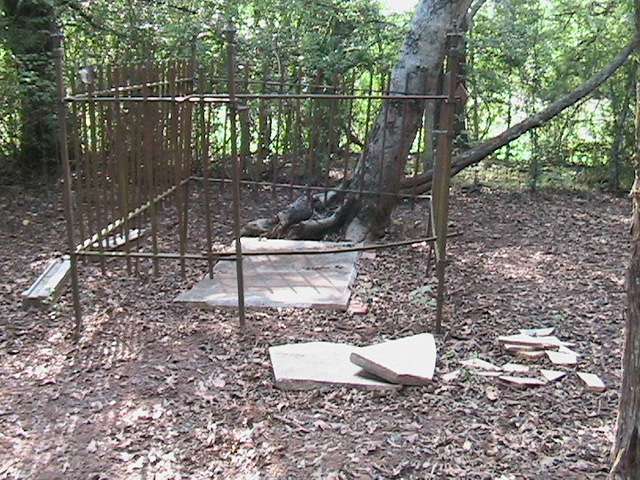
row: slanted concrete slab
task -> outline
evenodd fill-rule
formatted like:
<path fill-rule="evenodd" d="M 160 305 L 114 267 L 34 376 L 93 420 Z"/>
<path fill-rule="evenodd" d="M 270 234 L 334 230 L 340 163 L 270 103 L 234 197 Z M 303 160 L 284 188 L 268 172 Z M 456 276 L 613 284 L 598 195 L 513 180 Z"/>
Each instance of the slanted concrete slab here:
<path fill-rule="evenodd" d="M 602 380 L 598 376 L 594 374 L 583 372 L 577 372 L 578 376 L 584 383 L 588 390 L 600 393 L 605 391 L 606 387 Z"/>
<path fill-rule="evenodd" d="M 542 376 L 549 382 L 553 382 L 567 375 L 568 372 L 563 371 L 551 370 L 541 369 L 540 371 Z"/>
<path fill-rule="evenodd" d="M 282 307 L 315 308 L 347 311 L 351 293 L 350 288 L 356 277 L 356 269 L 357 251 L 333 254 L 315 255 L 276 255 L 245 257 L 243 265 L 245 288 L 245 306 L 250 307 Z M 236 263 L 232 261 L 220 261 L 215 265 L 213 278 L 205 277 L 192 289 L 179 295 L 175 301 L 192 304 L 202 307 L 237 307 L 237 294 Z M 242 238 L 243 252 L 292 250 L 303 251 L 330 249 L 349 245 L 325 242 L 258 239 L 256 238 Z"/>
<path fill-rule="evenodd" d="M 350 357 L 351 361 L 368 372 L 389 382 L 406 385 L 421 385 L 431 383 L 434 375 L 436 362 L 436 346 L 434 336 L 427 333 L 385 342 L 376 345 L 360 348 L 353 352 Z"/>
<path fill-rule="evenodd" d="M 50 261 L 44 271 L 35 281 L 28 290 L 22 293 L 23 303 L 26 306 L 32 306 L 40 308 L 46 308 L 55 303 L 62 293 L 66 283 L 70 276 L 71 266 L 69 258 L 66 256 L 61 258 Z"/>
<path fill-rule="evenodd" d="M 374 377 L 361 369 L 350 361 L 349 356 L 357 348 L 351 345 L 322 342 L 305 343 L 277 346 L 269 348 L 269 352 L 276 384 L 278 388 L 285 390 L 307 390 L 321 387 L 336 386 L 347 386 L 370 390 L 399 390 L 402 386 L 389 383 Z"/>

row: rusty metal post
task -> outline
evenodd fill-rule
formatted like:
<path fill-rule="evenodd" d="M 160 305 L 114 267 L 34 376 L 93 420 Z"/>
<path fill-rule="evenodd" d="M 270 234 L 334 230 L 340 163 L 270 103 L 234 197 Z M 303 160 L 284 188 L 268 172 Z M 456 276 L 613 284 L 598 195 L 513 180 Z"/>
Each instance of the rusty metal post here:
<path fill-rule="evenodd" d="M 433 195 L 434 219 L 434 228 L 436 235 L 436 275 L 438 284 L 436 298 L 436 315 L 435 334 L 442 334 L 442 327 L 443 311 L 445 299 L 446 248 L 447 244 L 451 161 L 454 136 L 454 127 L 456 103 L 456 89 L 459 71 L 459 59 L 457 54 L 458 40 L 460 34 L 454 31 L 448 34 L 449 45 L 448 62 L 447 97 L 441 109 L 441 126 L 444 131 L 440 133 L 438 141 L 437 159 L 434 171 Z"/>
<path fill-rule="evenodd" d="M 74 226 L 74 215 L 72 201 L 72 189 L 71 185 L 72 179 L 71 169 L 68 146 L 67 123 L 67 110 L 65 101 L 66 91 L 64 80 L 64 53 L 63 36 L 58 26 L 54 25 L 52 32 L 54 44 L 54 54 L 58 97 L 57 105 L 59 154 L 62 163 L 64 184 L 63 193 L 63 199 L 65 215 L 68 253 L 70 258 L 72 291 L 75 321 L 74 340 L 79 341 L 82 328 L 82 315 L 80 302 L 76 247 L 73 230 Z"/>
<path fill-rule="evenodd" d="M 237 289 L 238 299 L 239 320 L 241 329 L 245 329 L 244 279 L 243 274 L 243 263 L 242 248 L 240 234 L 241 227 L 240 220 L 240 204 L 241 200 L 240 191 L 240 186 L 241 166 L 237 146 L 237 113 L 238 107 L 236 97 L 235 36 L 236 31 L 230 22 L 225 31 L 228 53 L 227 63 L 229 83 L 230 128 L 231 152 L 233 183 L 233 212 L 236 258 Z"/>

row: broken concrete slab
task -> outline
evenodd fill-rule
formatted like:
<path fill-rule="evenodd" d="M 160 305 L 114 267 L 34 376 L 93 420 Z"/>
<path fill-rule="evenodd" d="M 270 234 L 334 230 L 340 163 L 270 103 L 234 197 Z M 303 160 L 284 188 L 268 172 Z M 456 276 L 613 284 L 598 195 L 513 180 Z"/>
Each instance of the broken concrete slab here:
<path fill-rule="evenodd" d="M 464 366 L 468 368 L 484 370 L 493 371 L 502 371 L 501 368 L 489 362 L 482 360 L 478 358 L 474 358 L 459 362 Z"/>
<path fill-rule="evenodd" d="M 520 334 L 535 337 L 545 337 L 550 336 L 555 332 L 555 327 L 547 327 L 545 328 L 520 329 Z"/>
<path fill-rule="evenodd" d="M 521 345 L 505 344 L 503 345 L 505 349 L 506 350 L 510 352 L 525 351 L 531 351 L 536 350 L 536 347 L 532 346 Z"/>
<path fill-rule="evenodd" d="M 458 378 L 461 372 L 461 370 L 457 369 L 441 376 L 443 381 L 448 383 L 453 381 Z"/>
<path fill-rule="evenodd" d="M 350 361 L 350 354 L 358 348 L 351 345 L 323 342 L 304 343 L 276 346 L 268 348 L 274 374 L 276 387 L 285 390 L 306 390 L 323 387 L 336 386 L 347 386 L 370 390 L 400 390 L 402 386 L 389 383 L 373 376 L 361 369 Z"/>
<path fill-rule="evenodd" d="M 433 335 L 426 333 L 389 341 L 366 347 L 360 348 L 351 353 L 350 358 L 351 362 L 368 372 L 389 382 L 406 385 L 420 385 L 432 383 L 436 364 L 436 344 Z"/>
<path fill-rule="evenodd" d="M 355 315 L 366 315 L 369 310 L 368 305 L 359 298 L 357 297 L 351 299 L 349 303 L 348 310 L 349 313 L 353 313 Z"/>
<path fill-rule="evenodd" d="M 540 348 L 553 348 L 557 349 L 561 346 L 568 346 L 569 344 L 561 341 L 561 340 L 554 336 L 534 337 L 527 335 L 517 334 L 519 335 L 502 336 L 498 338 L 499 342 L 504 344 L 532 346 Z"/>
<path fill-rule="evenodd" d="M 512 363 L 508 363 L 502 366 L 502 370 L 506 372 L 514 372 L 525 373 L 530 371 L 530 367 L 526 365 L 516 364 Z"/>
<path fill-rule="evenodd" d="M 250 308 L 274 307 L 313 308 L 347 311 L 351 294 L 350 288 L 356 277 L 356 262 L 359 252 L 344 252 L 331 254 L 245 256 L 243 264 L 245 291 L 245 305 Z M 192 304 L 205 308 L 224 307 L 236 307 L 238 300 L 237 295 L 236 262 L 220 261 L 215 265 L 213 278 L 206 277 L 190 290 L 182 293 L 175 299 L 176 302 Z M 351 245 L 326 242 L 278 240 L 248 238 L 241 238 L 243 252 L 276 252 L 285 250 L 312 251 L 331 249 Z"/>
<path fill-rule="evenodd" d="M 553 351 L 547 351 L 546 353 L 549 359 L 553 364 L 558 365 L 577 365 L 577 356 L 572 353 L 564 353 Z"/>
<path fill-rule="evenodd" d="M 546 355 L 546 351 L 542 350 L 532 350 L 530 351 L 517 351 L 515 352 L 516 356 L 526 360 L 533 361 L 538 360 L 542 358 Z"/>
<path fill-rule="evenodd" d="M 543 377 L 549 382 L 553 382 L 567 375 L 568 372 L 563 371 L 551 370 L 541 369 L 540 372 Z"/>
<path fill-rule="evenodd" d="M 145 231 L 141 229 L 130 229 L 128 235 L 121 234 L 113 235 L 103 239 L 102 244 L 103 249 L 108 250 L 116 250 L 121 248 L 129 242 L 134 242 L 141 238 Z M 92 249 L 98 249 L 100 245 L 100 241 L 97 241 L 92 244 Z"/>
<path fill-rule="evenodd" d="M 64 290 L 65 285 L 70 277 L 71 267 L 70 258 L 67 256 L 50 261 L 43 272 L 34 282 L 31 287 L 22 293 L 23 305 L 41 308 L 47 308 L 56 302 Z"/>
<path fill-rule="evenodd" d="M 577 372 L 577 374 L 584 383 L 588 390 L 599 393 L 603 392 L 607 389 L 604 383 L 597 375 L 589 373 L 583 372 Z"/>
<path fill-rule="evenodd" d="M 535 378 L 527 377 L 505 376 L 500 376 L 499 379 L 504 382 L 520 388 L 524 388 L 541 386 L 546 385 L 545 381 Z"/>

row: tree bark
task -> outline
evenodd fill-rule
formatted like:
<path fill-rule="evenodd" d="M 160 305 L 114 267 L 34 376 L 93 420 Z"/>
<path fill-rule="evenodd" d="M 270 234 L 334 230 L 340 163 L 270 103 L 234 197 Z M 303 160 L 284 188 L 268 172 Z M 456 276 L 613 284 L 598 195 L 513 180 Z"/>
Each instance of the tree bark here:
<path fill-rule="evenodd" d="M 631 193 L 633 205 L 631 236 L 631 257 L 626 278 L 627 302 L 624 349 L 623 356 L 623 376 L 615 441 L 612 453 L 613 464 L 611 471 L 611 478 L 625 480 L 640 479 L 640 302 L 640 83 L 636 74 L 635 154 L 634 162 L 635 170 L 635 180 Z M 636 32 L 640 35 L 640 0 L 636 0 Z"/>
<path fill-rule="evenodd" d="M 422 0 L 419 4 L 399 62 L 392 73 L 390 90 L 415 95 L 425 95 L 430 86 L 436 85 L 446 54 L 447 31 L 466 13 L 470 5 L 471 0 Z M 379 114 L 366 148 L 356 168 L 351 188 L 372 191 L 395 192 L 399 190 L 409 152 L 421 123 L 425 105 L 425 101 L 387 101 Z M 357 198 L 351 196 L 353 213 L 346 228 L 345 237 L 353 242 L 381 236 L 397 201 L 393 196 L 369 196 Z"/>
<path fill-rule="evenodd" d="M 17 62 L 21 83 L 21 157 L 20 165 L 25 175 L 32 175 L 40 170 L 56 164 L 56 145 L 55 106 L 56 96 L 52 44 L 49 33 L 55 18 L 52 3 L 46 0 L 2 0 L 0 5 L 7 19 L 7 29 L 4 33 L 7 45 Z"/>

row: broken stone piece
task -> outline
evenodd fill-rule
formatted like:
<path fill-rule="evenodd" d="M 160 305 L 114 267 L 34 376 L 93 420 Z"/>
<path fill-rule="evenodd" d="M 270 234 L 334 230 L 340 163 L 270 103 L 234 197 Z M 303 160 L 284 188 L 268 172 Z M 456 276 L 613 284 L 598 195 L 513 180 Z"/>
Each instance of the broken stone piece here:
<path fill-rule="evenodd" d="M 502 366 L 502 370 L 506 372 L 518 372 L 523 373 L 528 372 L 530 371 L 530 367 L 526 365 L 522 365 L 513 363 L 509 363 Z"/>
<path fill-rule="evenodd" d="M 542 350 L 533 350 L 531 351 L 517 351 L 515 352 L 518 357 L 528 360 L 537 360 L 545 356 L 546 352 Z"/>
<path fill-rule="evenodd" d="M 395 384 L 412 385 L 420 385 L 432 383 L 436 364 L 436 344 L 433 335 L 426 333 L 385 342 L 367 347 L 355 349 L 350 356 L 351 362 L 373 375 Z"/>
<path fill-rule="evenodd" d="M 504 348 L 508 351 L 512 352 L 523 351 L 532 351 L 536 349 L 536 347 L 532 346 L 520 345 L 504 344 Z"/>
<path fill-rule="evenodd" d="M 588 390 L 600 393 L 606 391 L 606 386 L 598 376 L 594 374 L 582 372 L 577 373 L 580 378 L 585 384 Z"/>
<path fill-rule="evenodd" d="M 540 348 L 557 348 L 563 345 L 569 345 L 565 342 L 561 342 L 556 336 L 532 337 L 533 336 L 518 334 L 520 335 L 502 336 L 498 338 L 499 343 L 518 345 L 534 346 Z"/>
<path fill-rule="evenodd" d="M 555 327 L 549 327 L 547 328 L 522 329 L 521 329 L 519 334 L 534 337 L 545 337 L 550 336 L 555 332 Z"/>
<path fill-rule="evenodd" d="M 443 375 L 442 378 L 443 381 L 448 383 L 453 381 L 454 380 L 460 375 L 461 371 L 458 369 Z"/>
<path fill-rule="evenodd" d="M 553 351 L 547 351 L 546 353 L 548 357 L 551 362 L 557 365 L 577 365 L 577 356 L 572 353 L 564 353 Z"/>
<path fill-rule="evenodd" d="M 350 300 L 348 308 L 348 312 L 358 315 L 366 315 L 368 312 L 368 305 L 361 300 L 361 299 L 356 297 Z"/>
<path fill-rule="evenodd" d="M 351 353 L 358 348 L 351 345 L 323 342 L 312 342 L 269 347 L 269 353 L 272 364 L 276 387 L 285 390 L 307 390 L 315 388 L 331 386 L 348 386 L 371 390 L 399 390 L 402 385 L 395 385 L 374 377 L 353 364 L 349 358 Z"/>
<path fill-rule="evenodd" d="M 552 370 L 541 369 L 540 371 L 542 375 L 548 382 L 552 382 L 558 380 L 563 377 L 566 376 L 567 372 L 562 371 Z"/>
<path fill-rule="evenodd" d="M 474 358 L 460 362 L 464 366 L 469 368 L 493 371 L 501 371 L 501 368 L 489 362 L 482 360 L 478 358 Z"/>
<path fill-rule="evenodd" d="M 499 379 L 504 382 L 508 383 L 517 387 L 523 388 L 541 386 L 545 385 L 547 383 L 544 381 L 539 379 L 527 377 L 504 376 L 500 376 Z"/>

